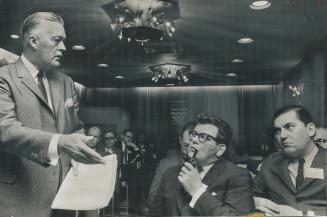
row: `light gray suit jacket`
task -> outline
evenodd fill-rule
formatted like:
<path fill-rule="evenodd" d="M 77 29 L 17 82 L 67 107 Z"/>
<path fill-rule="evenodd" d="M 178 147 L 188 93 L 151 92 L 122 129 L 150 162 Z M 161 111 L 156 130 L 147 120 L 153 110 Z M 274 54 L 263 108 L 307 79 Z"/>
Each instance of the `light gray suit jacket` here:
<path fill-rule="evenodd" d="M 51 205 L 57 190 L 60 181 L 60 177 L 63 178 L 69 168 L 70 160 L 68 156 L 60 154 L 61 163 L 56 166 L 50 166 L 47 157 L 49 143 L 54 133 L 62 133 L 67 134 L 82 130 L 81 123 L 77 115 L 79 106 L 77 97 L 73 81 L 67 76 L 61 73 L 53 72 L 47 72 L 47 76 L 50 88 L 53 105 L 53 112 L 42 95 L 35 81 L 20 59 L 13 64 L 0 68 L 0 217 L 10 216 L 33 217 L 46 217 L 51 215 Z"/>

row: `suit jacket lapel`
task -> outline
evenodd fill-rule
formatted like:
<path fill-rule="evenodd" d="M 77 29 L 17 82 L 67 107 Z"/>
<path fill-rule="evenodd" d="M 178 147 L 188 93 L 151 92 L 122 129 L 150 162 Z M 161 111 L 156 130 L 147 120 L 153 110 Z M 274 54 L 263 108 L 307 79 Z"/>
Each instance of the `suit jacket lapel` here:
<path fill-rule="evenodd" d="M 60 93 L 63 91 L 60 85 L 60 81 L 56 78 L 55 73 L 47 73 L 47 76 L 50 90 L 52 99 L 53 109 L 56 116 L 58 113 L 59 108 L 60 100 L 62 94 Z"/>
<path fill-rule="evenodd" d="M 285 157 L 284 157 L 281 162 L 280 165 L 279 170 L 280 168 L 280 172 L 278 171 L 274 171 L 278 174 L 280 174 L 281 179 L 290 190 L 294 193 L 297 191 L 291 179 L 288 168 L 289 162 L 289 158 Z"/>
<path fill-rule="evenodd" d="M 312 162 L 311 167 L 312 168 L 320 168 L 325 170 L 326 168 L 326 151 L 320 148 L 319 148 L 317 153 Z M 302 184 L 300 189 L 304 188 L 312 182 L 316 179 L 310 178 L 305 178 L 303 184 Z"/>
<path fill-rule="evenodd" d="M 48 104 L 46 99 L 43 96 L 37 84 L 32 77 L 31 73 L 28 70 L 24 65 L 21 59 L 19 59 L 15 64 L 17 74 L 18 78 L 20 78 L 23 84 L 33 92 L 47 107 L 51 110 L 51 109 Z"/>
<path fill-rule="evenodd" d="M 219 178 L 219 175 L 224 171 L 225 165 L 225 159 L 221 158 L 211 167 L 204 177 L 203 176 L 202 182 L 208 186 L 208 189 L 215 181 L 216 183 L 217 178 Z"/>

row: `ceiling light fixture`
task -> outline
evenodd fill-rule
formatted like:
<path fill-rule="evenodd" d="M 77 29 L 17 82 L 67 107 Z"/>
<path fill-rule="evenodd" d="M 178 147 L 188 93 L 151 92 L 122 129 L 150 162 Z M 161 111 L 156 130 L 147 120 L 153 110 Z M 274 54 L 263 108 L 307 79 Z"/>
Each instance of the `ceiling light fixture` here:
<path fill-rule="evenodd" d="M 234 59 L 230 62 L 233 63 L 243 63 L 245 61 L 241 59 Z"/>
<path fill-rule="evenodd" d="M 243 44 L 248 44 L 253 42 L 253 39 L 251 38 L 242 38 L 238 40 L 238 43 Z"/>
<path fill-rule="evenodd" d="M 86 49 L 85 46 L 81 45 L 74 45 L 72 48 L 72 49 L 77 51 L 81 51 Z"/>
<path fill-rule="evenodd" d="M 135 41 L 141 43 L 142 45 L 147 42 L 163 40 L 164 36 L 172 37 L 176 29 L 174 21 L 180 17 L 179 8 L 179 2 L 176 0 L 115 0 L 102 6 L 103 9 L 112 20 L 110 26 L 113 32 L 118 32 L 118 37 L 120 40 L 124 39 L 130 42 Z"/>
<path fill-rule="evenodd" d="M 166 63 L 164 64 L 163 64 L 151 66 L 149 68 L 153 73 L 152 81 L 155 83 L 163 83 L 172 84 L 177 83 L 179 84 L 188 83 L 189 80 L 187 76 L 187 73 L 191 71 L 191 65 L 187 65 L 170 63 Z"/>
<path fill-rule="evenodd" d="M 104 63 L 99 64 L 97 66 L 101 68 L 105 68 L 110 66 L 109 65 Z"/>
<path fill-rule="evenodd" d="M 234 73 L 229 73 L 225 75 L 228 77 L 236 77 L 238 76 Z"/>
<path fill-rule="evenodd" d="M 14 39 L 18 39 L 19 37 L 19 35 L 15 34 L 11 34 L 10 37 Z"/>
<path fill-rule="evenodd" d="M 271 6 L 271 2 L 267 1 L 254 1 L 250 6 L 251 9 L 256 10 L 260 10 L 265 9 Z"/>
<path fill-rule="evenodd" d="M 124 77 L 120 75 L 116 76 L 115 75 L 115 79 L 124 79 Z"/>

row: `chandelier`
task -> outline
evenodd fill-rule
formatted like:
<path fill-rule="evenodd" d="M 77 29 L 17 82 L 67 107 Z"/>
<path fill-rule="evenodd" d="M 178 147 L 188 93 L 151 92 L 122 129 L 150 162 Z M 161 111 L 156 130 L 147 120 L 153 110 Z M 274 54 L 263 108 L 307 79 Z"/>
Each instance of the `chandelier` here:
<path fill-rule="evenodd" d="M 188 80 L 187 73 L 192 70 L 190 65 L 177 64 L 171 63 L 163 63 L 165 64 L 161 64 L 148 67 L 153 72 L 152 81 L 155 83 L 177 83 L 179 84 L 188 83 L 189 79 Z"/>
<path fill-rule="evenodd" d="M 111 22 L 110 26 L 113 32 L 117 32 L 120 40 L 126 39 L 129 42 L 134 41 L 142 43 L 163 40 L 164 36 L 172 37 L 176 29 L 174 21 L 180 17 L 178 1 L 176 0 L 115 0 L 102 6 L 103 9 L 111 19 Z"/>

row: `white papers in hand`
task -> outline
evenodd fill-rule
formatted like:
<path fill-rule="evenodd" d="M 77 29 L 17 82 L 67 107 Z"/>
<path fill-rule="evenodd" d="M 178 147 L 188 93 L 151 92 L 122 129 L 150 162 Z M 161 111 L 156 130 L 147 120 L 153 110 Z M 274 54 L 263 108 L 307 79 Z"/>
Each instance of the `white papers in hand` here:
<path fill-rule="evenodd" d="M 51 208 L 54 209 L 77 210 L 90 210 L 99 209 L 104 207 L 108 205 L 112 197 L 114 191 L 116 178 L 117 164 L 117 159 L 115 154 L 113 154 L 102 158 L 106 161 L 105 165 L 100 164 L 90 165 L 86 165 L 79 162 L 78 169 L 78 175 L 74 176 L 72 168 L 68 172 L 52 204 Z"/>

